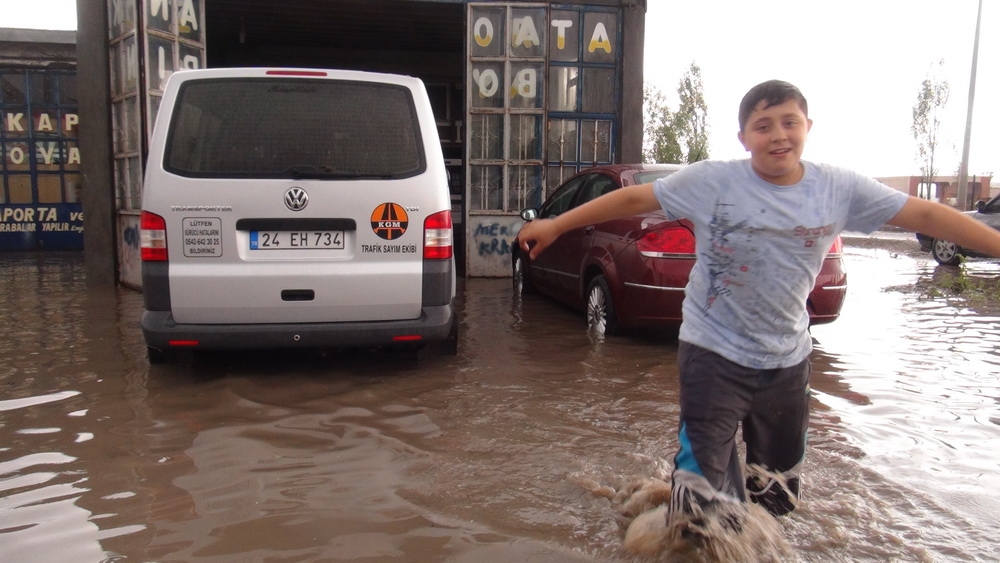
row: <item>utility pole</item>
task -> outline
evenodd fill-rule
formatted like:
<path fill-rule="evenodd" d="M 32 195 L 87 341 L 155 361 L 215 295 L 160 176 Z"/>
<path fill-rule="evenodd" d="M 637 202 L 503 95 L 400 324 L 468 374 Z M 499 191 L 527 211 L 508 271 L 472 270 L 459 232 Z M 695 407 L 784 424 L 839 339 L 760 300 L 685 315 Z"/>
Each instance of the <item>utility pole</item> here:
<path fill-rule="evenodd" d="M 963 153 L 959 171 L 958 202 L 958 208 L 963 211 L 968 210 L 968 166 L 975 91 L 981 16 L 982 8 L 982 0 L 979 0 L 978 7 L 977 21 L 975 31 L 973 52 L 966 125 L 964 137 Z"/>

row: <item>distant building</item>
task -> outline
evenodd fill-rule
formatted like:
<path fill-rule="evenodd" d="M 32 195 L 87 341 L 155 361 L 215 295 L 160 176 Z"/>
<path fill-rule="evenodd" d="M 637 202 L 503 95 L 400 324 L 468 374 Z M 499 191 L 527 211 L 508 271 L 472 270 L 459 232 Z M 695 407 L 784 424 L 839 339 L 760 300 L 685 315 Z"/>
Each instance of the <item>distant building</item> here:
<path fill-rule="evenodd" d="M 899 176 L 875 178 L 879 181 L 895 189 L 916 197 L 937 201 L 953 207 L 958 207 L 958 196 L 959 178 L 955 176 L 935 176 L 930 184 L 925 184 L 923 176 Z M 994 185 L 992 175 L 987 176 L 970 176 L 967 181 L 969 200 L 963 208 L 972 210 L 976 201 L 987 200 L 1000 193 L 1000 185 Z"/>

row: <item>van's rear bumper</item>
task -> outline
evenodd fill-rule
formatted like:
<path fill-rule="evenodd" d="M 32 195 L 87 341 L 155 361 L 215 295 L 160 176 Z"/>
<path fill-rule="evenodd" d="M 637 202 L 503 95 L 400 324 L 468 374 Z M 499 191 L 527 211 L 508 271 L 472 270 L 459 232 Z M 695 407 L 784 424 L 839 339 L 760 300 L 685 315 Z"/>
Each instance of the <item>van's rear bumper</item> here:
<path fill-rule="evenodd" d="M 382 347 L 443 341 L 450 337 L 456 313 L 452 304 L 423 308 L 420 317 L 411 320 L 324 323 L 224 324 L 177 324 L 169 311 L 144 311 L 140 323 L 147 346 L 161 350 L 199 350 L 274 349 L 300 348 L 309 349 Z"/>

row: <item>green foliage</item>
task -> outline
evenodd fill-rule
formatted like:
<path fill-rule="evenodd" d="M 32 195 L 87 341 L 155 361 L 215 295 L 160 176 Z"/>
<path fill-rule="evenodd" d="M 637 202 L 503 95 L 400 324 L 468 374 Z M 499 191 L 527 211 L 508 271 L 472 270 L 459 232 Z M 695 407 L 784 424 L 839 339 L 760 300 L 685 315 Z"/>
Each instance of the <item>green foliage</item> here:
<path fill-rule="evenodd" d="M 709 158 L 708 141 L 707 108 L 704 99 L 700 68 L 693 63 L 680 81 L 678 88 L 679 105 L 675 112 L 670 109 L 665 95 L 652 85 L 647 84 L 644 89 L 644 132 L 643 155 L 644 163 L 691 163 Z"/>
<path fill-rule="evenodd" d="M 644 131 L 643 158 L 645 163 L 681 163 L 681 149 L 672 125 L 673 116 L 667 104 L 665 96 L 654 86 L 647 84 L 644 89 Z"/>
<path fill-rule="evenodd" d="M 678 91 L 680 101 L 678 110 L 674 117 L 674 126 L 682 145 L 686 148 L 685 161 L 691 163 L 707 159 L 709 155 L 708 146 L 707 107 L 704 98 L 700 68 L 692 62 L 688 71 L 681 79 Z"/>
<path fill-rule="evenodd" d="M 971 303 L 978 303 L 987 302 L 996 303 L 1000 302 L 1000 277 L 996 276 L 971 273 L 968 269 L 964 257 L 958 267 L 938 267 L 930 277 L 924 277 L 917 281 L 914 288 L 925 298 L 929 299 L 942 298 L 959 298 Z"/>

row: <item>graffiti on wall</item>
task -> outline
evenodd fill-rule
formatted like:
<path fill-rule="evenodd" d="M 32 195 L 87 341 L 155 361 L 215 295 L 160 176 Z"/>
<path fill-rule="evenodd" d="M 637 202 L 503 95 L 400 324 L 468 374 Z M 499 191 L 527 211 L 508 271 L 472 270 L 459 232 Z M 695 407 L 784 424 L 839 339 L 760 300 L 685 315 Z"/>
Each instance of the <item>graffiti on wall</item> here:
<path fill-rule="evenodd" d="M 510 258 L 513 242 L 523 222 L 519 217 L 503 216 L 472 216 L 470 220 L 470 227 L 467 232 L 470 238 L 468 249 L 469 258 L 468 269 L 470 275 L 488 277 L 501 277 L 510 275 Z"/>

